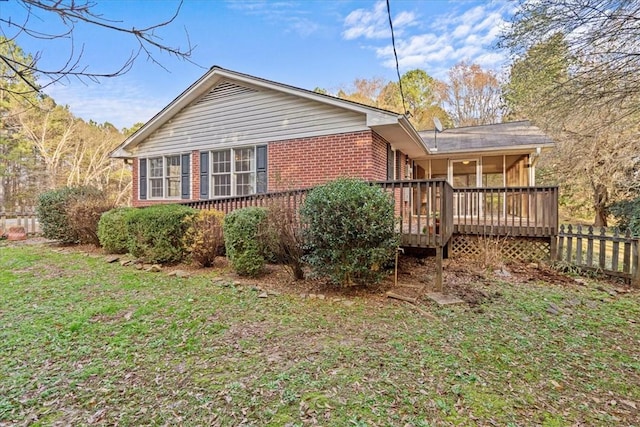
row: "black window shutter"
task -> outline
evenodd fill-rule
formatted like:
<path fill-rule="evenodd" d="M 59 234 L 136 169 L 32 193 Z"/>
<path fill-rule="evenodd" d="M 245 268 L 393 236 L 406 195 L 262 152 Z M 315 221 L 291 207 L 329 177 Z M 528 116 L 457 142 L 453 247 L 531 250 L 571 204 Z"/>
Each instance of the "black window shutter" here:
<path fill-rule="evenodd" d="M 267 176 L 267 166 L 268 162 L 267 155 L 267 145 L 256 146 L 256 191 L 259 195 L 267 192 L 268 185 Z"/>
<path fill-rule="evenodd" d="M 402 169 L 402 159 L 403 155 L 398 151 L 396 151 L 396 171 L 395 176 L 396 174 L 396 180 L 401 180 L 402 178 L 402 173 L 401 175 Z"/>
<path fill-rule="evenodd" d="M 181 159 L 181 195 L 182 199 L 190 199 L 190 175 L 191 177 L 190 170 L 190 160 L 191 154 L 182 154 Z"/>
<path fill-rule="evenodd" d="M 147 159 L 139 159 L 139 166 L 138 170 L 139 180 L 139 200 L 147 200 Z"/>
<path fill-rule="evenodd" d="M 394 153 L 392 149 L 390 144 L 387 144 L 387 180 L 393 180 L 394 178 Z"/>
<path fill-rule="evenodd" d="M 200 199 L 204 200 L 209 198 L 209 151 L 204 151 L 200 153 Z"/>

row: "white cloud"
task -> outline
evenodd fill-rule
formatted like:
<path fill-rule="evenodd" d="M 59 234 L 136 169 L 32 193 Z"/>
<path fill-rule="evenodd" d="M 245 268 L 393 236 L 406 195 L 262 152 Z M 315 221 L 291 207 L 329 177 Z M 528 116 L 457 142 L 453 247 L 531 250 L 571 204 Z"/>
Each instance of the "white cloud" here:
<path fill-rule="evenodd" d="M 390 32 L 387 19 L 386 4 L 382 1 L 378 1 L 371 11 L 364 9 L 357 9 L 353 11 L 345 18 L 344 23 L 346 30 L 342 33 L 345 39 L 350 40 L 362 37 L 369 39 L 375 39 L 386 38 L 390 36 Z M 387 25 L 385 26 L 385 21 Z"/>
<path fill-rule="evenodd" d="M 362 9 L 357 9 L 348 14 L 344 21 L 344 27 L 346 28 L 342 34 L 346 40 L 352 40 L 361 37 L 368 39 L 388 39 L 391 35 L 388 18 L 388 13 L 385 1 L 381 0 L 376 3 L 372 10 Z M 407 28 L 418 24 L 418 20 L 417 16 L 414 12 L 406 11 L 401 11 L 392 20 L 394 31 L 396 37 L 403 34 Z"/>
<path fill-rule="evenodd" d="M 413 68 L 421 68 L 438 78 L 442 78 L 448 69 L 462 60 L 480 65 L 484 68 L 491 69 L 499 68 L 506 59 L 504 54 L 494 50 L 494 45 L 501 31 L 507 24 L 503 17 L 513 9 L 506 0 L 496 0 L 489 2 L 478 2 L 462 12 L 459 8 L 470 3 L 450 3 L 456 6 L 456 11 L 426 19 L 409 10 L 401 10 L 396 18 L 402 31 L 396 33 L 396 50 L 401 71 Z M 395 68 L 395 60 L 391 43 L 386 12 L 386 3 L 379 1 L 370 9 L 355 9 L 345 19 L 343 37 L 348 40 L 363 38 L 372 44 L 383 43 L 377 46 L 363 46 L 367 48 L 373 48 L 382 64 L 390 68 Z M 407 3 L 397 3 L 406 7 Z M 394 19 L 394 32 L 397 23 Z"/>

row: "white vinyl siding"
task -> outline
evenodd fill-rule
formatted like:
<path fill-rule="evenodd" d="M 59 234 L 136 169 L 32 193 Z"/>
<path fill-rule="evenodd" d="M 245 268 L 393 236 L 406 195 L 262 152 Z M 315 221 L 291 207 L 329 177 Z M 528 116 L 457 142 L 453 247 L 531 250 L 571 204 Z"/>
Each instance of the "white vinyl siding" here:
<path fill-rule="evenodd" d="M 181 155 L 174 155 L 172 156 L 165 156 L 152 158 L 148 159 L 149 177 L 148 183 L 150 199 L 175 199 L 180 198 L 181 192 Z"/>
<path fill-rule="evenodd" d="M 256 152 L 255 147 L 241 147 L 243 148 L 230 149 L 215 151 L 211 152 L 211 179 L 212 197 L 216 197 L 250 195 L 256 193 Z"/>
<path fill-rule="evenodd" d="M 230 82 L 222 82 L 211 91 L 181 111 L 148 138 L 133 151 L 136 156 L 151 156 L 171 153 L 182 150 L 186 144 L 192 150 L 205 150 L 229 148 L 239 144 L 246 145 L 258 145 L 272 141 L 367 130 L 365 114 L 350 111 L 277 91 L 238 85 Z"/>

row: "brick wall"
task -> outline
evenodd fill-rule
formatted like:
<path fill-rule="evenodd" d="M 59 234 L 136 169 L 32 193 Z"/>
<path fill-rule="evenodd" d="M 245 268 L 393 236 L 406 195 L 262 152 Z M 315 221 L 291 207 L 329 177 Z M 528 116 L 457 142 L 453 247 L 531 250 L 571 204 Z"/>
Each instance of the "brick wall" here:
<path fill-rule="evenodd" d="M 200 152 L 197 150 L 193 150 L 191 158 L 191 179 L 192 183 L 191 188 L 191 200 L 198 200 L 200 193 Z"/>
<path fill-rule="evenodd" d="M 371 130 L 366 131 L 270 142 L 268 146 L 268 191 L 275 191 L 311 187 L 337 178 L 346 176 L 378 181 L 386 180 L 387 158 L 387 141 Z M 139 200 L 138 158 L 133 160 L 132 177 L 133 205 L 137 207 L 148 206 L 153 204 L 179 202 L 188 200 L 171 200 L 167 201 L 151 200 Z M 200 179 L 199 151 L 193 150 L 191 157 L 191 200 L 198 200 L 200 191 Z M 404 171 L 404 159 L 401 165 Z"/>
<path fill-rule="evenodd" d="M 361 178 L 367 180 L 383 180 L 386 176 L 386 142 L 382 137 L 369 130 L 365 131 L 306 138 L 302 138 L 271 142 L 268 145 L 268 190 L 273 191 L 310 187 L 344 176 Z"/>

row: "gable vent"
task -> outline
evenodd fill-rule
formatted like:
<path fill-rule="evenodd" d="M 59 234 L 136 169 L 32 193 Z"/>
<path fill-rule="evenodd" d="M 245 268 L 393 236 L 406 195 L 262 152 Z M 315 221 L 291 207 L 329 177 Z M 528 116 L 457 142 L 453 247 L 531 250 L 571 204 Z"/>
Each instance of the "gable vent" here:
<path fill-rule="evenodd" d="M 215 88 L 198 100 L 196 104 L 199 104 L 205 102 L 216 101 L 227 98 L 244 94 L 255 93 L 259 91 L 256 89 L 238 85 L 234 83 L 226 81 L 222 81 L 224 82 L 219 83 Z"/>

